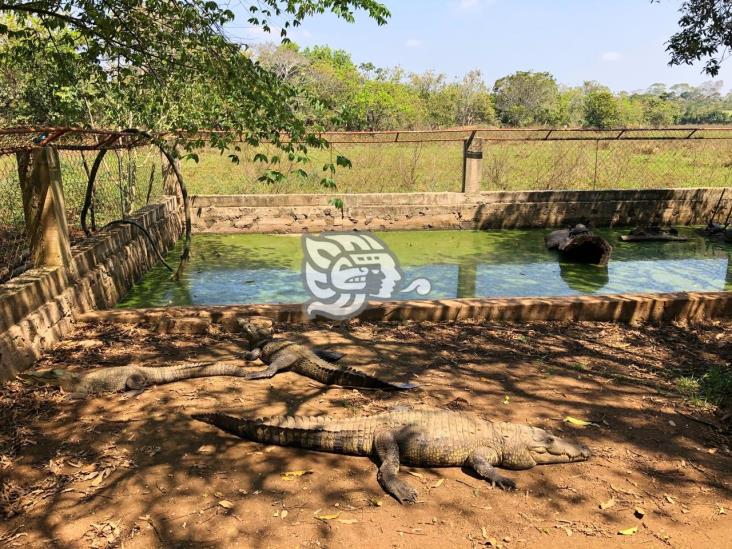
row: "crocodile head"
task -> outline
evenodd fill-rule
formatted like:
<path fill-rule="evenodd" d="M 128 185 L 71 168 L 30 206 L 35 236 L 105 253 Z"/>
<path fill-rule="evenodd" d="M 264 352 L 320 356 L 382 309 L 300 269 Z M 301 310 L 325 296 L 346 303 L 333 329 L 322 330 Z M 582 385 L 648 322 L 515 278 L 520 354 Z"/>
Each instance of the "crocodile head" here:
<path fill-rule="evenodd" d="M 509 468 L 518 469 L 530 468 L 538 464 L 548 464 L 565 463 L 588 460 L 591 454 L 589 448 L 580 444 L 576 444 L 556 436 L 549 432 L 539 428 L 521 425 L 516 427 L 515 432 L 508 435 L 504 434 L 504 443 L 502 465 Z"/>
<path fill-rule="evenodd" d="M 31 372 L 26 372 L 17 376 L 27 382 L 34 383 L 40 385 L 48 385 L 57 386 L 67 390 L 75 386 L 79 381 L 81 376 L 77 374 L 64 369 L 53 369 L 49 370 L 42 370 Z"/>
<path fill-rule="evenodd" d="M 256 348 L 266 341 L 272 338 L 273 332 L 272 321 L 268 319 L 259 317 L 243 317 L 237 319 L 237 323 L 241 332 L 246 339 L 251 349 Z"/>

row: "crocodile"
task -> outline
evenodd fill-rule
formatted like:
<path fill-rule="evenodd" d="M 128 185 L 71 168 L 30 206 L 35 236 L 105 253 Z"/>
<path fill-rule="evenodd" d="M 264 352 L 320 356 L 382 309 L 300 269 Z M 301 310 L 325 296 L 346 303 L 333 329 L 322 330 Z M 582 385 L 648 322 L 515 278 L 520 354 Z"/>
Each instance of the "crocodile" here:
<path fill-rule="evenodd" d="M 144 366 L 132 365 L 109 367 L 78 373 L 63 369 L 56 369 L 20 374 L 21 379 L 27 379 L 42 383 L 57 385 L 76 398 L 91 394 L 127 391 L 143 391 L 147 386 L 164 384 L 194 378 L 218 376 L 228 376 L 250 378 L 254 373 L 234 364 L 219 362 L 185 363 L 167 366 Z"/>
<path fill-rule="evenodd" d="M 383 380 L 353 368 L 340 364 L 334 364 L 325 360 L 320 356 L 330 356 L 335 359 L 339 355 L 321 351 L 317 353 L 301 345 L 285 340 L 271 340 L 244 355 L 247 360 L 254 360 L 258 358 L 268 365 L 265 369 L 249 375 L 248 379 L 259 379 L 270 378 L 282 371 L 292 371 L 327 385 L 336 385 L 353 388 L 391 390 L 406 390 L 416 388 L 417 384 L 405 382 L 394 382 Z"/>
<path fill-rule="evenodd" d="M 406 390 L 415 388 L 418 384 L 386 381 L 345 365 L 335 363 L 344 355 L 332 351 L 320 350 L 314 351 L 306 347 L 287 340 L 273 339 L 272 330 L 244 319 L 239 319 L 238 324 L 253 349 L 243 354 L 243 358 L 250 361 L 260 359 L 268 368 L 249 375 L 248 379 L 263 379 L 270 378 L 282 371 L 291 371 L 328 385 L 337 385 L 354 388 L 390 390 Z"/>
<path fill-rule="evenodd" d="M 400 464 L 422 467 L 467 467 L 495 486 L 508 490 L 517 488 L 515 482 L 499 473 L 496 467 L 520 470 L 532 468 L 536 465 L 585 461 L 592 455 L 587 447 L 566 441 L 542 429 L 522 424 L 487 421 L 462 412 L 425 409 L 398 409 L 376 415 L 344 419 L 317 417 L 274 416 L 269 418 L 245 419 L 217 413 L 201 413 L 191 415 L 194 419 L 213 425 L 227 432 L 248 440 L 262 443 L 296 447 L 340 454 L 373 457 L 379 465 L 377 479 L 382 488 L 400 503 L 416 503 L 417 493 L 409 484 L 398 478 Z"/>

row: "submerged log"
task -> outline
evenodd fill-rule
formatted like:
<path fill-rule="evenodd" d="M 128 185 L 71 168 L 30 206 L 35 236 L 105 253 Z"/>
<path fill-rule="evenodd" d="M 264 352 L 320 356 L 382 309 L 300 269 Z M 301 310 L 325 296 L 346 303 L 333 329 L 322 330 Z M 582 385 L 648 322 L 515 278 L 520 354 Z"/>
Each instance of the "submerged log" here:
<path fill-rule="evenodd" d="M 612 246 L 603 238 L 597 235 L 593 235 L 584 225 L 577 225 L 572 229 L 565 229 L 554 231 L 545 237 L 545 244 L 548 249 L 555 249 L 559 251 L 563 259 L 570 262 L 587 263 L 598 265 L 607 265 L 612 252 Z"/>
<path fill-rule="evenodd" d="M 660 241 L 674 241 L 683 242 L 688 241 L 688 237 L 679 236 L 677 228 L 671 227 L 663 227 L 656 225 L 652 225 L 648 227 L 640 227 L 633 229 L 629 234 L 620 236 L 622 241 L 629 242 Z"/>

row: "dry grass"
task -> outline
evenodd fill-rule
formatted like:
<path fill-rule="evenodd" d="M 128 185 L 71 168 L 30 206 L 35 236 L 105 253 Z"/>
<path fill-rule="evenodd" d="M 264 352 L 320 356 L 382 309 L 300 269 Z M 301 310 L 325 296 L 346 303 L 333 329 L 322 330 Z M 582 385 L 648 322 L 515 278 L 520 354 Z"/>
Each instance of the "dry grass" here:
<path fill-rule="evenodd" d="M 490 142 L 484 148 L 483 190 L 517 190 L 726 186 L 730 184 L 730 167 L 732 163 L 732 140 L 692 141 L 646 141 L 602 142 L 588 141 Z M 183 169 L 191 194 L 292 193 L 413 192 L 460 191 L 462 182 L 462 143 L 368 144 L 334 145 L 333 150 L 312 151 L 310 164 L 303 167 L 309 177 L 291 176 L 285 181 L 273 184 L 257 180 L 268 168 L 287 173 L 303 166 L 287 162 L 272 165 L 250 162 L 256 151 L 245 149 L 237 166 L 216 151 L 203 151 L 198 162 L 185 161 Z M 349 169 L 339 168 L 335 178 L 338 188 L 326 189 L 320 185 L 324 165 L 337 155 L 345 155 L 354 165 Z"/>

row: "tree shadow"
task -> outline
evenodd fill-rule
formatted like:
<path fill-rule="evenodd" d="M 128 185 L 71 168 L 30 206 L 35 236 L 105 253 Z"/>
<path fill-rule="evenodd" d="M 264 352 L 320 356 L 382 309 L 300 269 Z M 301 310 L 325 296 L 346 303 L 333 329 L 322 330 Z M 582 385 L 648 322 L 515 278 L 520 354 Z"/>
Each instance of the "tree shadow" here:
<path fill-rule="evenodd" d="M 633 327 L 602 323 L 374 323 L 354 321 L 350 323 L 279 326 L 281 336 L 345 353 L 344 362 L 393 381 L 417 380 L 420 388 L 407 392 L 364 391 L 324 386 L 289 371 L 259 382 L 227 378 L 198 379 L 152 388 L 135 399 L 110 395 L 70 403 L 56 390 L 7 382 L 0 393 L 0 454 L 11 462 L 0 461 L 0 507 L 7 516 L 0 533 L 25 533 L 19 541 L 52 547 L 88 546 L 98 527 L 118 520 L 118 540 L 127 546 L 208 547 L 285 545 L 318 541 L 327 544 L 357 543 L 377 529 L 380 543 L 404 543 L 404 536 L 428 535 L 432 541 L 488 525 L 492 530 L 537 535 L 536 523 L 553 526 L 558 515 L 601 521 L 605 530 L 616 527 L 621 518 L 597 511 L 597 502 L 611 494 L 635 503 L 637 492 L 653 509 L 654 517 L 673 526 L 678 518 L 662 494 L 670 493 L 690 507 L 710 497 L 723 501 L 732 496 L 728 480 L 732 467 L 723 447 L 729 441 L 711 427 L 688 417 L 715 421 L 671 394 L 677 375 L 701 375 L 711 364 L 730 364 L 729 322 L 690 327 L 670 324 Z M 221 411 L 248 417 L 285 414 L 349 416 L 376 413 L 398 404 L 450 408 L 454 403 L 488 419 L 532 423 L 591 446 L 591 461 L 507 473 L 520 484 L 518 493 L 503 493 L 458 470 L 406 469 L 401 474 L 419 489 L 419 505 L 401 508 L 379 489 L 374 463 L 367 459 L 249 443 L 189 418 L 194 412 Z M 38 367 L 86 367 L 146 362 L 160 364 L 197 357 L 228 357 L 244 343 L 218 328 L 203 336 L 159 335 L 144 327 L 97 323 L 84 325 L 40 361 Z M 563 421 L 568 415 L 594 423 L 580 428 Z M 282 478 L 283 471 L 313 471 L 292 481 Z M 525 518 L 512 511 L 528 502 Z"/>

